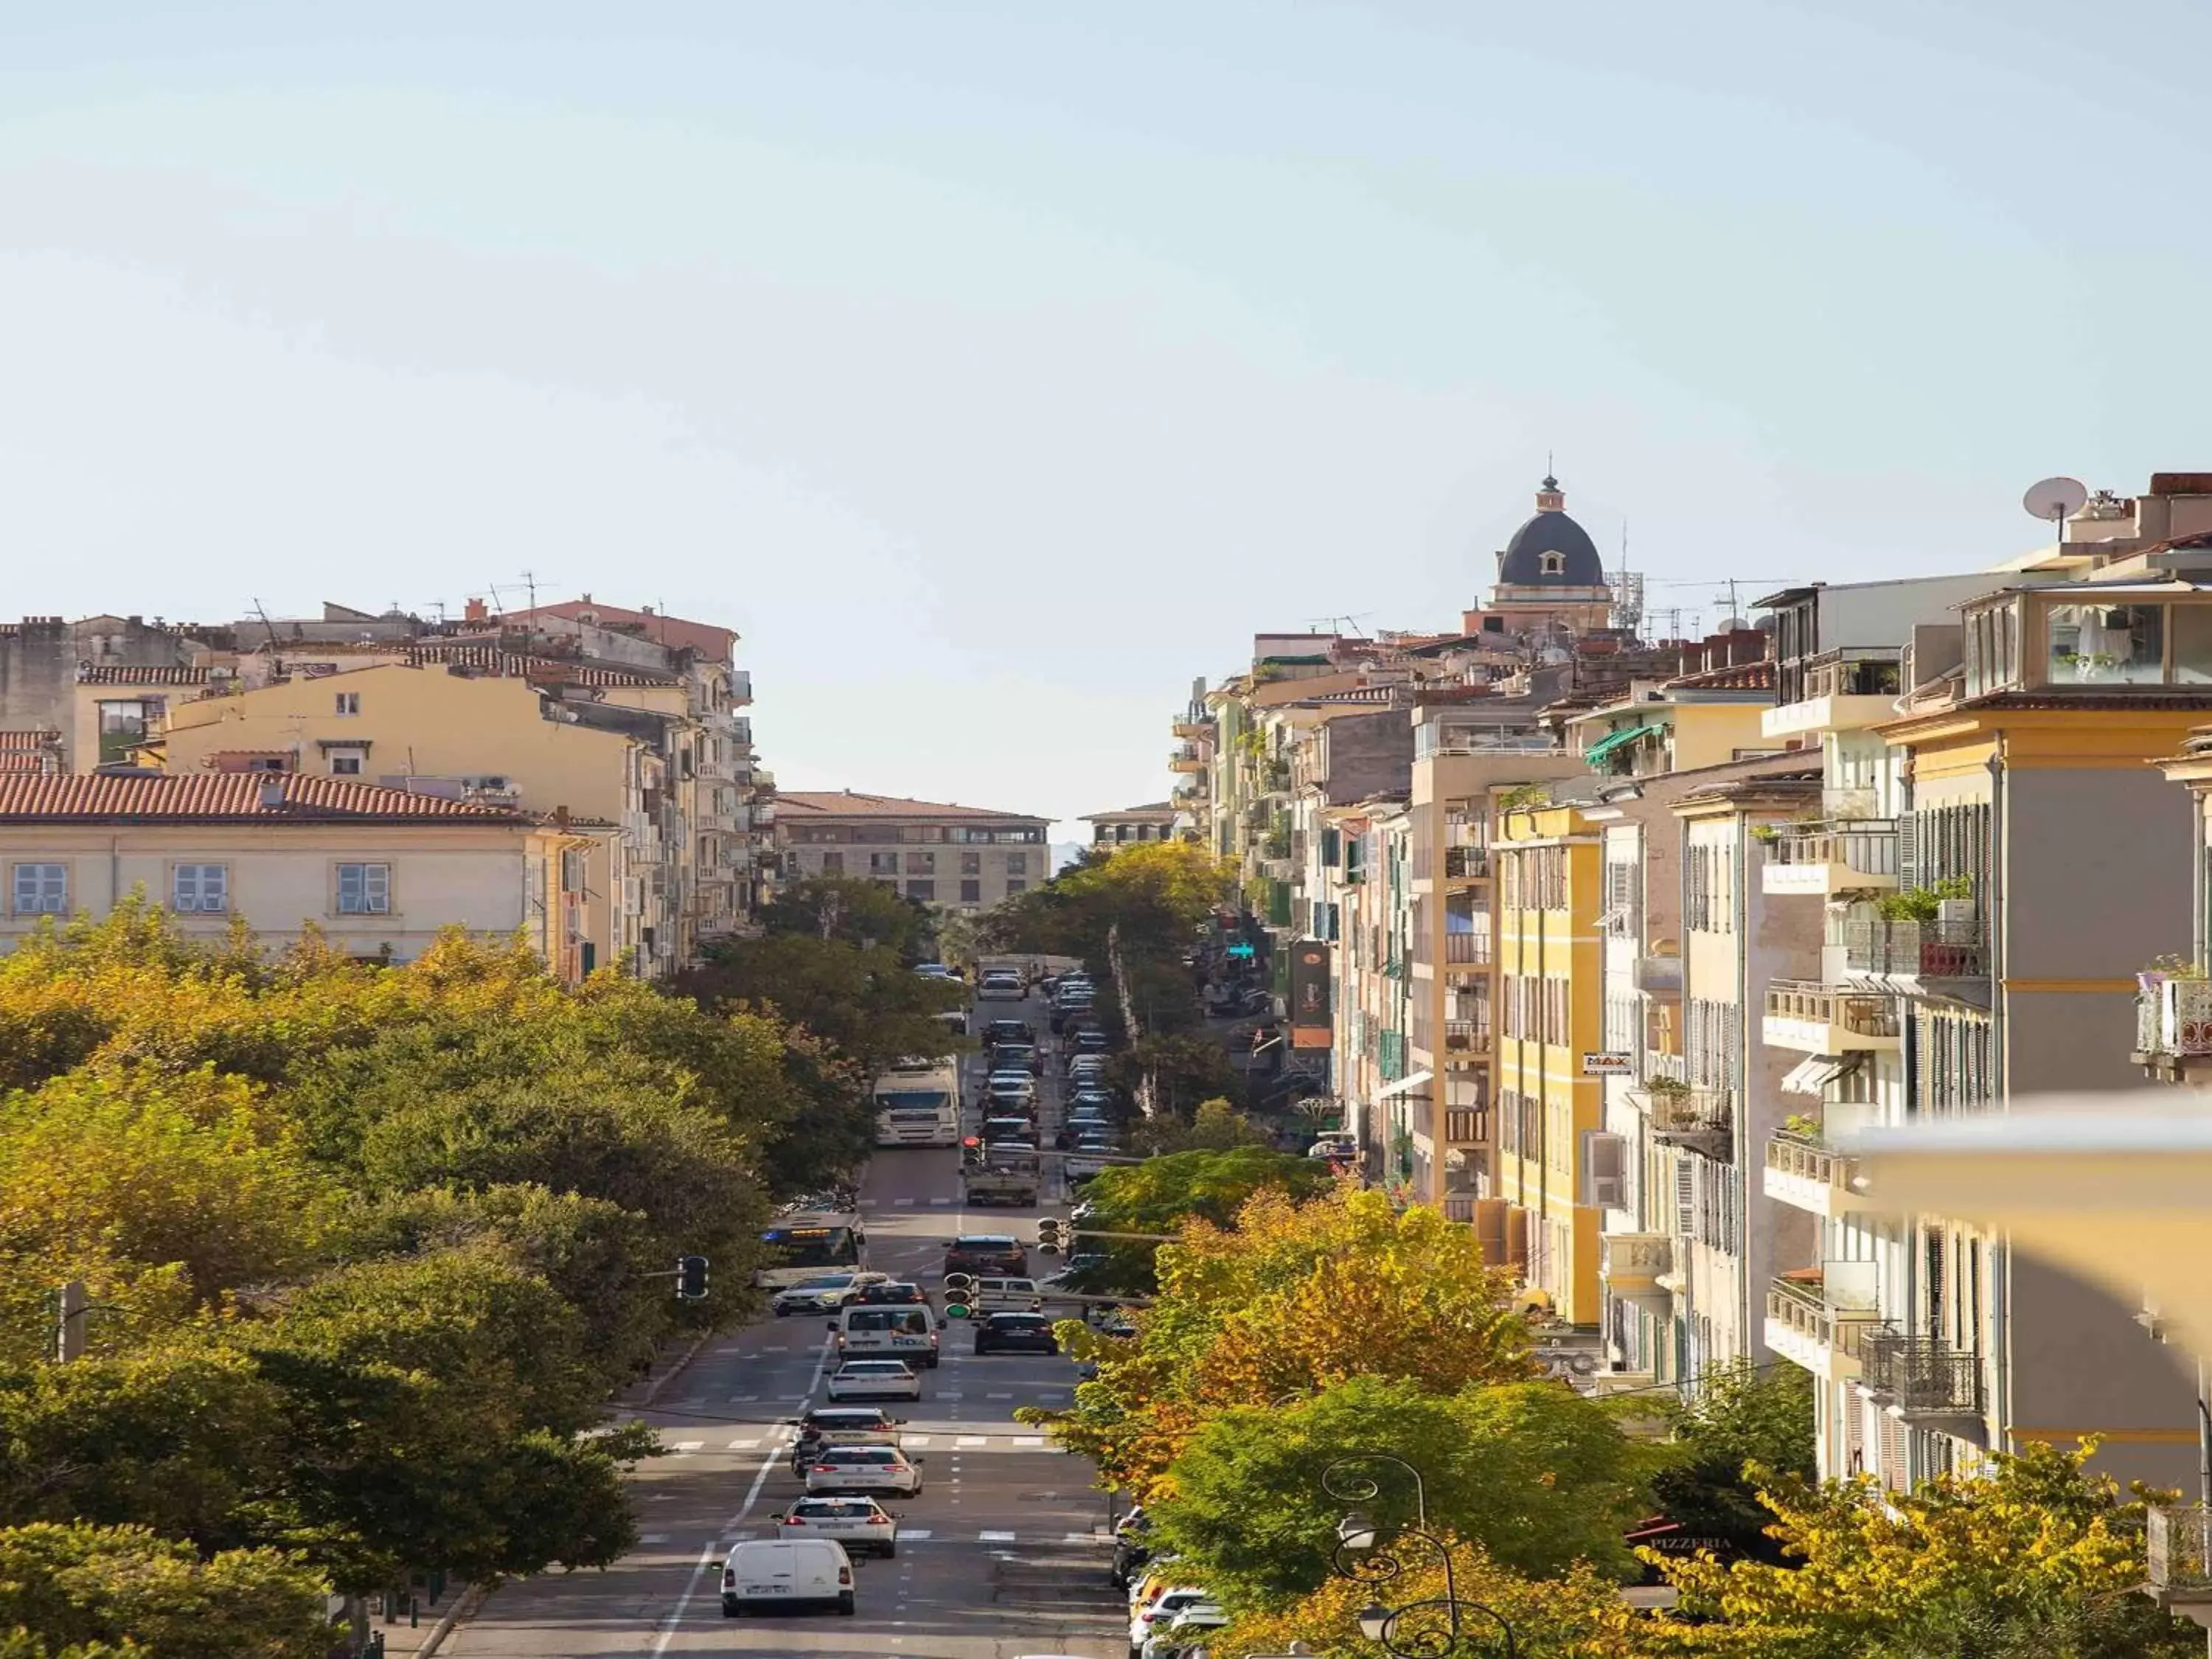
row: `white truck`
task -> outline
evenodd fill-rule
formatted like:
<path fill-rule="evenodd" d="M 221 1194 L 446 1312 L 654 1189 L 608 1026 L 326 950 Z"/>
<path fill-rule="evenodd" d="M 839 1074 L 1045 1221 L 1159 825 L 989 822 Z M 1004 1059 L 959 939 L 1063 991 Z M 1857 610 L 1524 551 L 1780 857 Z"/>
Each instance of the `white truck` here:
<path fill-rule="evenodd" d="M 963 1203 L 973 1207 L 992 1203 L 1033 1207 L 1038 1201 L 1041 1188 L 1041 1161 L 1034 1149 L 1017 1145 L 986 1145 L 963 1164 L 962 1173 Z"/>

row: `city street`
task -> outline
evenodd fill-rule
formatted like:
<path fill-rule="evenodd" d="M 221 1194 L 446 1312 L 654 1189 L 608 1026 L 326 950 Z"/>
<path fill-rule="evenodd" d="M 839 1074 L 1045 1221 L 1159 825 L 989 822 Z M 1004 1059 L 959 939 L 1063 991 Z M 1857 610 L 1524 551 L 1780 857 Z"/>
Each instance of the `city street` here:
<path fill-rule="evenodd" d="M 1054 1450 L 1040 1430 L 1013 1420 L 1018 1407 L 1066 1404 L 1074 1376 L 1067 1359 L 1027 1355 L 972 1356 L 965 1327 L 948 1329 L 941 1367 L 926 1373 L 922 1401 L 889 1408 L 908 1419 L 906 1448 L 924 1462 L 925 1492 L 884 1505 L 903 1517 L 896 1558 L 855 1561 L 859 1613 L 725 1619 L 717 1597 L 720 1559 L 735 1540 L 770 1535 L 772 1516 L 797 1493 L 784 1419 L 823 1400 L 821 1381 L 830 1366 L 827 1321 L 766 1318 L 710 1346 L 646 1413 L 672 1451 L 637 1472 L 641 1544 L 608 1571 L 550 1576 L 501 1588 L 442 1650 L 458 1659 L 548 1659 L 634 1654 L 907 1656 L 910 1659 L 1008 1659 L 1029 1653 L 1119 1659 L 1125 1650 L 1120 1597 L 1105 1579 L 1109 1551 L 1105 1496 L 1091 1487 L 1089 1465 Z M 1033 1242 L 1036 1211 L 961 1210 L 956 1150 L 911 1149 L 881 1152 L 861 1187 L 872 1267 L 935 1287 L 945 1242 L 959 1231 L 1010 1231 Z M 1048 1053 L 1043 1110 L 1048 1137 L 1061 1105 L 1056 1056 Z M 986 1018 L 1023 1013 L 1043 1027 L 1034 1002 L 982 1005 Z M 968 1058 L 963 1122 L 973 1127 L 972 1089 L 981 1057 Z"/>

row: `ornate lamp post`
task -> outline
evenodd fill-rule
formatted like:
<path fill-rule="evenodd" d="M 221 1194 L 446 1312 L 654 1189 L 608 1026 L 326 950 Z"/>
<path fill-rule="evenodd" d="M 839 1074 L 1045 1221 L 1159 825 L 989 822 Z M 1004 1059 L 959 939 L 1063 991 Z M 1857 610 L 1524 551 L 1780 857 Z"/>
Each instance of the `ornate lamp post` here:
<path fill-rule="evenodd" d="M 1403 1576 L 1409 1569 L 1396 1552 L 1401 1541 L 1410 1539 L 1424 1547 L 1442 1564 L 1445 1594 L 1391 1608 L 1372 1599 L 1357 1617 L 1362 1633 L 1396 1659 L 1444 1659 L 1459 1647 L 1468 1614 L 1491 1621 L 1502 1635 L 1504 1659 L 1516 1659 L 1516 1636 L 1510 1623 L 1493 1608 L 1459 1596 L 1449 1547 L 1427 1529 L 1425 1482 L 1418 1468 L 1392 1454 L 1364 1450 L 1335 1459 L 1323 1469 L 1320 1483 L 1328 1496 L 1346 1503 L 1365 1503 L 1379 1497 L 1381 1487 L 1370 1475 L 1356 1472 L 1359 1465 L 1389 1464 L 1413 1480 L 1418 1524 L 1400 1530 L 1388 1548 L 1379 1547 L 1376 1522 L 1357 1508 L 1347 1512 L 1337 1528 L 1338 1544 L 1331 1558 L 1336 1571 L 1343 1577 L 1382 1587 Z"/>

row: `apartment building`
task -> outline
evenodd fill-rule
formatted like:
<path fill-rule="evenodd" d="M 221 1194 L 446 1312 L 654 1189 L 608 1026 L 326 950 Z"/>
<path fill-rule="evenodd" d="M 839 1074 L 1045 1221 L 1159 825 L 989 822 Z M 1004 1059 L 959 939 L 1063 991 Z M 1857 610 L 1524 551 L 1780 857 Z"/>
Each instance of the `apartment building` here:
<path fill-rule="evenodd" d="M 1179 811 L 1172 802 L 1158 802 L 1085 816 L 1081 821 L 1092 826 L 1091 845 L 1095 849 L 1106 850 L 1123 846 L 1176 840 Z"/>
<path fill-rule="evenodd" d="M 2045 1091 L 2111 1089 L 2136 1080 L 2138 974 L 2190 946 L 2192 870 L 2187 801 L 2147 763 L 2182 753 L 2189 729 L 2212 708 L 2212 556 L 2202 535 L 2150 544 L 2118 535 L 1982 580 L 1951 617 L 1914 626 L 1898 660 L 1901 696 L 1852 684 L 1875 655 L 1833 629 L 1805 640 L 1797 702 L 1776 709 L 1776 722 L 1821 736 L 1828 803 L 1851 811 L 1777 839 L 1765 874 L 1771 890 L 1824 902 L 1823 1001 L 1841 1030 L 1821 1054 L 1820 1125 L 1787 1127 L 1766 1148 L 1765 1193 L 1818 1218 L 1817 1256 L 1770 1287 L 1769 1340 L 1820 1377 L 1820 1457 L 1828 1474 L 1864 1471 L 1896 1487 L 2033 1440 L 2100 1439 L 2100 1463 L 2120 1477 L 2183 1485 L 2197 1462 L 2195 1385 L 2117 1298 L 2009 1248 L 2004 1235 L 1935 1212 L 1890 1217 L 1829 1140 L 1839 1128 L 2007 1108 Z M 2167 498 L 2144 517 L 2185 517 L 2200 503 Z M 1819 595 L 1777 596 L 1802 613 Z M 1856 1037 L 1866 1058 L 1837 1052 Z"/>
<path fill-rule="evenodd" d="M 1049 821 L 1042 817 L 849 791 L 779 793 L 775 834 L 786 875 L 793 878 L 838 875 L 868 878 L 896 888 L 909 898 L 944 909 L 975 911 L 1041 884 L 1050 875 Z"/>
<path fill-rule="evenodd" d="M 241 918 L 271 950 L 298 942 L 310 924 L 337 949 L 368 960 L 410 961 L 450 925 L 495 939 L 521 935 L 571 980 L 580 966 L 564 944 L 589 850 L 605 833 L 542 823 L 510 805 L 453 800 L 330 777 L 238 773 L 189 776 L 0 775 L 0 866 L 5 866 L 7 902 L 0 937 L 9 944 L 80 912 L 100 916 L 135 892 L 171 910 L 185 934 L 218 939 Z"/>

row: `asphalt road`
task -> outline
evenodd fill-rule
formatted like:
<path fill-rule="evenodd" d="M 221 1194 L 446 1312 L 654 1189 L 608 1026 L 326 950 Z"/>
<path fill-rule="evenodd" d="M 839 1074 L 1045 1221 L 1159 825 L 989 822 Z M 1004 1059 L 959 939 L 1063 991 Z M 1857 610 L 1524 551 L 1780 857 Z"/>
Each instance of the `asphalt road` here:
<path fill-rule="evenodd" d="M 501 1588 L 442 1650 L 458 1659 L 578 1659 L 603 1655 L 808 1655 L 818 1659 L 1005 1659 L 1051 1654 L 1125 1659 L 1124 1601 L 1105 1579 L 1110 1549 L 1104 1496 L 1092 1488 L 1089 1463 L 1052 1450 L 1039 1429 L 1013 1420 L 1019 1406 L 1066 1404 L 1074 1380 L 1070 1361 L 1033 1355 L 972 1356 L 964 1329 L 949 1330 L 941 1367 L 925 1375 L 923 1401 L 890 1407 L 908 1419 L 906 1445 L 926 1463 L 923 1494 L 885 1504 L 903 1516 L 898 1556 L 856 1563 L 858 1613 L 724 1618 L 717 1598 L 720 1559 L 735 1540 L 771 1534 L 770 1517 L 797 1493 L 783 1420 L 823 1398 L 821 1382 L 830 1365 L 825 1321 L 769 1319 L 712 1344 L 644 1414 L 674 1450 L 637 1472 L 641 1545 L 609 1570 L 541 1577 Z M 958 1153 L 950 1149 L 885 1150 L 868 1170 L 862 1188 L 872 1267 L 935 1285 L 945 1241 L 958 1231 L 1011 1231 L 1033 1241 L 1036 1212 L 993 1207 L 966 1214 L 959 1206 Z M 1048 1139 L 1060 1107 L 1058 1056 L 1048 1050 L 1043 1118 Z M 988 1018 L 1021 1012 L 1043 1030 L 1042 1008 L 1034 1001 L 982 1005 Z"/>

